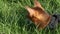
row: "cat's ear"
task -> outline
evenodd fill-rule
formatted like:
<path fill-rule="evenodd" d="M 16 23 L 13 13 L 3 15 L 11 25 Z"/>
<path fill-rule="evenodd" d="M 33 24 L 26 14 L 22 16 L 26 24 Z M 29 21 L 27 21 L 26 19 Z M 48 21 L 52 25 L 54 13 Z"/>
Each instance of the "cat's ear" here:
<path fill-rule="evenodd" d="M 34 0 L 34 7 L 38 7 L 44 10 L 44 9 L 40 3 L 39 4 L 38 0 Z"/>
<path fill-rule="evenodd" d="M 31 8 L 27 6 L 24 8 L 27 9 L 27 10 L 30 14 L 31 15 L 35 14 L 34 13 L 34 9 Z"/>

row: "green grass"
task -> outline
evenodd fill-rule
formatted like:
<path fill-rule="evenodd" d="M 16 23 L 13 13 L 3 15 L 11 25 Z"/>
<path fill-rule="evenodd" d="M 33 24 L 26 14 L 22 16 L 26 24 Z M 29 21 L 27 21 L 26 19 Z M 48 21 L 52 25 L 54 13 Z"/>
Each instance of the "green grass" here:
<path fill-rule="evenodd" d="M 57 29 L 56 28 L 54 32 L 52 32 L 50 30 L 46 32 L 46 30 L 41 30 L 41 31 L 39 31 L 37 29 L 34 29 L 34 25 L 32 24 L 29 25 L 29 23 L 33 23 L 27 18 L 27 16 L 26 16 L 28 13 L 27 10 L 24 8 L 25 6 L 30 6 L 30 7 L 33 7 L 34 4 L 33 2 L 33 0 L 0 0 L 0 34 L 60 34 L 60 27 L 57 28 Z M 40 3 L 41 3 L 45 10 L 46 10 L 49 14 L 51 14 L 51 15 L 55 13 L 60 13 L 60 0 L 39 0 Z M 27 29 L 31 29 L 27 31 Z M 28 28 L 30 26 L 30 28 Z M 29 25 L 29 26 L 28 25 Z M 28 26 L 28 27 L 27 26 Z"/>

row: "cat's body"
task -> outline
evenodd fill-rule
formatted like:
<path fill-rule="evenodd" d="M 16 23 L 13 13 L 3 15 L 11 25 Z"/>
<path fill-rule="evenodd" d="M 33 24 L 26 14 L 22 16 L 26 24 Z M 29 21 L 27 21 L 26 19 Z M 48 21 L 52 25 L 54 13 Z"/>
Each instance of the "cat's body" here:
<path fill-rule="evenodd" d="M 41 28 L 45 28 L 48 24 L 51 18 L 50 19 L 51 16 L 44 12 L 41 8 L 37 7 L 33 7 L 35 8 L 31 8 L 34 10 L 34 14 L 32 15 L 30 15 L 30 12 L 28 15 L 29 17 L 39 29 Z"/>

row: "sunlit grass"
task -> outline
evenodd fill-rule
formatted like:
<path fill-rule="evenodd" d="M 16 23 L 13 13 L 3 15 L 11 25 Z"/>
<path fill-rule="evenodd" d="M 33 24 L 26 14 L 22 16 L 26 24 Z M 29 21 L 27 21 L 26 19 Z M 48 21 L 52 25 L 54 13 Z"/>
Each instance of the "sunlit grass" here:
<path fill-rule="evenodd" d="M 28 14 L 27 10 L 25 9 L 25 6 L 30 6 L 30 7 L 33 7 L 34 3 L 33 3 L 33 0 L 0 0 L 0 34 L 51 34 L 50 30 L 47 33 L 46 30 L 41 30 L 41 31 L 38 31 L 37 29 L 34 29 L 34 25 L 31 24 L 30 23 L 33 23 L 27 18 L 27 14 Z M 41 3 L 44 8 L 48 13 L 51 14 L 51 15 L 55 13 L 60 13 L 60 0 L 39 0 L 39 2 Z M 54 34 L 59 34 L 60 33 L 60 27 L 56 29 L 56 32 L 54 32 Z M 31 25 L 30 28 L 28 28 L 29 26 L 28 26 L 29 24 Z M 27 28 L 30 29 L 30 30 L 27 31 L 26 29 L 27 29 Z M 26 27 L 27 25 L 28 27 Z M 32 28 L 30 29 L 30 28 Z M 32 30 L 31 29 L 32 29 Z"/>

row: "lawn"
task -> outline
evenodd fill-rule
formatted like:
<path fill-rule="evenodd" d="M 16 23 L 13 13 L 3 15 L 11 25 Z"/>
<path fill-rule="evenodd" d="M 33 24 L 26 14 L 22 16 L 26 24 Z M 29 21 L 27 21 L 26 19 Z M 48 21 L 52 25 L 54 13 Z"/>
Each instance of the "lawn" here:
<path fill-rule="evenodd" d="M 28 15 L 27 9 L 26 11 L 25 6 L 28 6 L 33 7 L 34 5 L 33 0 L 0 0 L 0 34 L 60 34 L 60 25 L 58 25 L 58 27 L 53 31 L 55 32 L 51 32 L 49 29 L 48 31 L 44 30 L 38 31 L 36 28 L 35 30 L 35 26 L 32 21 L 27 18 L 27 13 Z M 60 0 L 38 0 L 42 5 L 46 12 L 47 12 L 51 15 L 55 14 L 56 12 L 57 14 L 60 13 Z"/>

